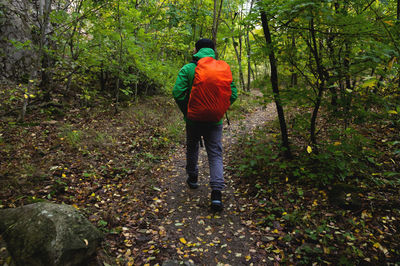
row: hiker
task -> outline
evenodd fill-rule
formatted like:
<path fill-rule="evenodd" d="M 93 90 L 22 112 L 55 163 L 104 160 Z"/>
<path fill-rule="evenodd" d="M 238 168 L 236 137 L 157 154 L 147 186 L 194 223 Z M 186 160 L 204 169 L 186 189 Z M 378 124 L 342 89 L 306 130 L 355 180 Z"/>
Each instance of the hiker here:
<path fill-rule="evenodd" d="M 229 107 L 237 98 L 237 89 L 232 79 L 232 75 L 229 65 L 223 61 L 215 60 L 214 42 L 209 39 L 200 39 L 195 45 L 193 61 L 182 67 L 179 73 L 174 87 L 172 93 L 174 98 L 183 114 L 186 125 L 186 171 L 188 176 L 186 181 L 190 189 L 194 189 L 198 188 L 198 162 L 199 146 L 202 137 L 203 139 L 207 153 L 210 171 L 211 201 L 211 208 L 220 212 L 223 208 L 221 192 L 224 188 L 222 145 L 222 125 L 223 115 Z"/>

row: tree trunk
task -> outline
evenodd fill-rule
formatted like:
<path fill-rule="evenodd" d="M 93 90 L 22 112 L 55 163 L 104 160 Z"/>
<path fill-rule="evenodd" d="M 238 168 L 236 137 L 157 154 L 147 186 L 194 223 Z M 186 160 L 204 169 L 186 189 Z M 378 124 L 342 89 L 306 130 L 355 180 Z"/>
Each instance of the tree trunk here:
<path fill-rule="evenodd" d="M 310 123 L 311 123 L 310 128 L 310 138 L 311 142 L 316 149 L 317 142 L 316 137 L 316 123 L 319 109 L 321 104 L 323 93 L 325 89 L 325 85 L 326 75 L 323 68 L 316 40 L 315 34 L 314 21 L 313 17 L 310 21 L 310 27 L 311 39 L 310 48 L 313 56 L 316 63 L 317 79 L 317 86 L 318 92 Z"/>
<path fill-rule="evenodd" d="M 297 73 L 295 72 L 295 68 L 296 67 L 292 66 L 290 71 L 291 73 L 291 86 L 292 88 L 296 86 L 297 86 Z M 296 44 L 294 34 L 292 37 L 292 51 L 296 51 Z"/>
<path fill-rule="evenodd" d="M 350 60 L 349 62 L 350 54 L 350 45 L 348 41 L 346 39 L 345 44 L 345 56 L 344 60 L 345 80 L 345 88 L 342 92 L 342 97 L 345 99 L 341 102 L 343 102 L 344 106 L 343 108 L 345 117 L 345 126 L 347 129 L 349 122 L 349 113 L 351 108 L 352 96 L 351 76 L 350 75 Z"/>
<path fill-rule="evenodd" d="M 249 36 L 250 29 L 249 25 L 247 25 L 246 30 L 246 34 L 247 52 L 247 75 L 248 73 L 247 80 L 247 91 L 250 91 L 251 75 L 251 53 L 251 48 Z M 253 7 L 254 0 L 251 0 L 250 5 L 248 16 L 250 16 L 252 11 Z"/>
<path fill-rule="evenodd" d="M 234 36 L 232 34 L 232 39 L 234 48 L 238 63 L 239 71 L 239 78 L 240 84 L 243 90 L 244 89 L 245 89 L 244 79 L 242 67 L 242 61 L 240 49 L 241 49 L 241 45 L 239 45 L 239 46 L 239 50 L 236 43 L 235 40 Z M 241 38 L 241 36 L 238 37 Z"/>
<path fill-rule="evenodd" d="M 249 33 L 248 30 L 246 34 L 247 50 L 247 86 L 246 90 L 249 91 L 250 91 L 251 75 L 251 62 L 250 58 L 251 50 L 249 37 Z"/>
<path fill-rule="evenodd" d="M 217 37 L 219 22 L 220 17 L 223 3 L 223 0 L 220 0 L 220 5 L 218 10 L 217 0 L 214 0 L 214 6 L 213 19 L 212 38 L 213 41 L 215 46 L 215 53 L 216 59 L 218 59 L 217 44 Z"/>
<path fill-rule="evenodd" d="M 254 75 L 253 80 L 257 80 L 259 76 L 258 73 L 258 69 L 256 63 L 257 62 L 253 62 L 254 66 L 253 71 L 254 69 Z"/>
<path fill-rule="evenodd" d="M 397 0 L 397 23 L 400 23 L 400 0 Z M 398 71 L 398 88 L 400 91 L 400 68 Z M 397 63 L 400 64 L 400 60 L 399 59 Z"/>
<path fill-rule="evenodd" d="M 118 14 L 118 28 L 120 40 L 119 51 L 119 64 L 118 68 L 119 70 L 117 76 L 116 93 L 115 112 L 116 113 L 118 113 L 119 96 L 120 92 L 120 77 L 122 73 L 122 54 L 123 44 L 122 27 L 121 23 L 120 6 L 120 2 L 118 1 L 117 5 L 118 11 L 117 16 Z"/>
<path fill-rule="evenodd" d="M 399 22 L 400 18 L 400 0 L 397 0 L 397 19 Z"/>
<path fill-rule="evenodd" d="M 329 90 L 331 93 L 331 103 L 334 112 L 337 112 L 338 108 L 337 100 L 338 100 L 337 88 L 333 86 L 335 82 L 335 80 L 331 78 L 332 79 L 328 80 L 328 86 Z M 334 47 L 333 42 L 333 37 L 329 37 L 327 40 L 327 44 L 331 59 L 334 67 L 337 67 L 338 65 L 337 59 L 336 59 Z"/>
<path fill-rule="evenodd" d="M 284 115 L 283 106 L 282 108 L 281 101 L 279 92 L 278 81 L 278 76 L 276 60 L 274 52 L 272 45 L 272 41 L 270 32 L 268 22 L 265 11 L 261 10 L 261 17 L 262 25 L 266 41 L 266 43 L 269 48 L 269 58 L 271 70 L 271 82 L 274 96 L 274 100 L 276 105 L 280 126 L 282 139 L 282 143 L 284 148 L 284 154 L 287 159 L 292 157 L 288 138 L 287 127 Z"/>
<path fill-rule="evenodd" d="M 43 90 L 44 94 L 44 100 L 49 101 L 51 97 L 50 94 L 50 76 L 49 69 L 50 63 L 49 65 L 50 58 L 45 49 L 46 45 L 48 44 L 47 35 L 50 29 L 50 16 L 52 4 L 52 0 L 39 0 L 39 18 L 40 30 L 38 58 L 39 62 L 37 64 L 37 69 L 40 69 L 41 77 L 41 81 L 39 87 Z"/>

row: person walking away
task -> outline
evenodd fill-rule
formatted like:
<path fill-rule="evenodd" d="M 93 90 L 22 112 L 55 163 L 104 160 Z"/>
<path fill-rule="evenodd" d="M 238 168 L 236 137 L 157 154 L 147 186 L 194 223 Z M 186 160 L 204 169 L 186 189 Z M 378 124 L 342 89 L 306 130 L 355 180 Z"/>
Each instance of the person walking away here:
<path fill-rule="evenodd" d="M 183 113 L 186 124 L 186 171 L 188 176 L 186 181 L 190 189 L 194 189 L 198 188 L 198 165 L 199 145 L 202 137 L 203 138 L 208 158 L 210 173 L 211 199 L 211 208 L 216 211 L 220 211 L 223 209 L 222 198 L 222 191 L 225 186 L 223 174 L 222 125 L 223 116 L 228 108 L 237 98 L 237 89 L 232 79 L 232 74 L 229 65 L 225 62 L 221 60 L 215 60 L 215 52 L 214 42 L 209 39 L 200 39 L 195 45 L 193 60 L 192 62 L 182 67 L 178 75 L 175 86 L 172 91 L 173 96 L 178 106 Z"/>

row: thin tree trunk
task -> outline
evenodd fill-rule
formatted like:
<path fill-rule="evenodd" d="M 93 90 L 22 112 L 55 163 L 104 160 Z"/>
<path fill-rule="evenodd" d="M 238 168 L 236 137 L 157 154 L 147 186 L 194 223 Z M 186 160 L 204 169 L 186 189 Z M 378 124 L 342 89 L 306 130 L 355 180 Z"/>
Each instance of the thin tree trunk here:
<path fill-rule="evenodd" d="M 397 0 L 397 19 L 399 22 L 400 18 L 400 0 Z"/>
<path fill-rule="evenodd" d="M 295 72 L 295 68 L 296 67 L 292 66 L 290 71 L 291 73 L 291 87 L 293 87 L 297 86 L 297 73 Z M 296 44 L 294 35 L 293 33 L 292 40 L 292 51 L 296 51 Z"/>
<path fill-rule="evenodd" d="M 116 113 L 118 113 L 119 96 L 120 92 L 120 76 L 122 73 L 122 57 L 123 41 L 121 21 L 120 7 L 120 3 L 119 0 L 117 5 L 118 11 L 118 29 L 120 38 L 119 55 L 119 67 L 118 65 L 119 70 L 117 76 L 116 93 L 115 112 Z"/>
<path fill-rule="evenodd" d="M 239 69 L 239 80 L 242 88 L 245 89 L 244 79 L 242 66 L 242 62 L 241 53 L 238 48 L 236 44 L 234 36 L 232 34 L 232 39 L 234 48 L 238 63 Z M 239 49 L 241 47 L 240 45 Z M 240 39 L 240 36 L 239 37 Z"/>
<path fill-rule="evenodd" d="M 213 41 L 215 46 L 215 53 L 216 59 L 218 59 L 217 44 L 217 37 L 219 22 L 220 17 L 223 3 L 223 0 L 220 0 L 220 5 L 218 10 L 217 0 L 214 0 L 214 6 L 213 19 L 212 38 Z"/>
<path fill-rule="evenodd" d="M 335 113 L 338 109 L 337 103 L 338 97 L 337 88 L 333 86 L 335 82 L 332 78 L 329 80 L 328 81 L 328 86 L 329 90 L 331 93 L 331 104 Z M 333 42 L 333 38 L 329 37 L 327 41 L 327 44 L 331 59 L 332 59 L 333 66 L 338 66 L 338 64 L 337 60 L 335 56 L 335 52 Z"/>
<path fill-rule="evenodd" d="M 135 94 L 134 99 L 135 97 L 135 102 L 139 101 L 138 100 L 138 83 L 136 80 L 135 85 Z"/>
<path fill-rule="evenodd" d="M 311 142 L 316 149 L 317 142 L 316 137 L 316 122 L 318 114 L 322 99 L 324 89 L 325 89 L 325 75 L 322 64 L 320 55 L 318 51 L 318 48 L 315 35 L 314 19 L 310 19 L 310 28 L 311 38 L 310 48 L 314 57 L 316 63 L 317 73 L 317 86 L 318 92 L 310 123 L 311 123 L 310 128 L 310 138 Z"/>
<path fill-rule="evenodd" d="M 397 0 L 397 21 L 399 24 L 400 20 L 400 0 Z M 398 71 L 398 88 L 400 91 L 400 68 Z M 400 64 L 400 60 L 399 59 L 397 63 Z"/>
<path fill-rule="evenodd" d="M 251 75 L 251 56 L 250 58 L 251 52 L 251 48 L 249 36 L 250 27 L 251 26 L 247 25 L 246 30 L 246 34 L 247 52 L 247 75 L 248 73 L 247 80 L 247 91 L 250 91 Z M 254 0 L 251 0 L 250 5 L 248 16 L 250 16 L 252 11 L 253 7 Z"/>
<path fill-rule="evenodd" d="M 246 34 L 247 48 L 247 89 L 245 90 L 250 91 L 251 75 L 251 63 L 250 58 L 251 50 L 249 37 L 249 33 L 248 30 Z"/>
<path fill-rule="evenodd" d="M 269 50 L 269 58 L 271 70 L 271 82 L 276 106 L 280 125 L 282 141 L 283 146 L 285 149 L 284 154 L 286 158 L 291 158 L 292 156 L 289 143 L 286 123 L 280 97 L 278 83 L 278 78 L 277 65 L 275 56 L 274 51 L 272 48 L 272 41 L 270 32 L 268 22 L 265 11 L 261 10 L 261 17 L 262 25 L 267 45 L 270 49 Z"/>
<path fill-rule="evenodd" d="M 28 104 L 29 98 L 29 91 L 25 93 L 24 94 L 24 98 L 23 105 L 22 107 L 20 116 L 18 120 L 21 122 L 24 122 L 25 121 L 25 117 Z"/>
<path fill-rule="evenodd" d="M 254 69 L 254 73 L 255 77 L 254 75 L 253 80 L 257 80 L 259 76 L 258 73 L 258 69 L 256 63 L 257 62 L 253 62 L 254 66 L 253 71 Z"/>
<path fill-rule="evenodd" d="M 316 121 L 321 103 L 323 92 L 323 88 L 324 84 L 322 83 L 320 83 L 318 89 L 318 93 L 315 105 L 313 110 L 311 119 L 310 124 L 311 122 L 310 131 L 310 139 L 312 144 L 313 144 L 315 148 L 317 144 L 316 135 Z"/>
<path fill-rule="evenodd" d="M 349 62 L 350 54 L 350 45 L 348 41 L 346 39 L 345 44 L 345 56 L 344 60 L 345 80 L 345 90 L 341 93 L 343 93 L 344 101 L 343 100 L 344 104 L 345 124 L 345 128 L 347 128 L 349 123 L 349 118 L 347 114 L 350 112 L 352 99 L 352 88 L 351 84 L 350 67 L 350 60 Z"/>
<path fill-rule="evenodd" d="M 41 77 L 41 81 L 39 87 L 43 90 L 44 94 L 44 100 L 49 101 L 51 97 L 50 94 L 50 79 L 49 68 L 50 64 L 49 63 L 50 59 L 49 56 L 45 50 L 45 48 L 48 42 L 47 39 L 47 35 L 49 30 L 50 24 L 50 16 L 52 4 L 52 0 L 39 0 L 39 19 L 40 29 L 39 48 L 38 55 L 39 61 L 37 64 L 37 68 L 40 69 Z"/>

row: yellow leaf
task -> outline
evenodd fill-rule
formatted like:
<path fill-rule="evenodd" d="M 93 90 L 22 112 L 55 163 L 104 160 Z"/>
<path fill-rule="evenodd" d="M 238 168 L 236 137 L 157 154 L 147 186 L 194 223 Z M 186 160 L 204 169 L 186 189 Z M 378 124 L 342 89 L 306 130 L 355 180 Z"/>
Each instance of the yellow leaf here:
<path fill-rule="evenodd" d="M 327 247 L 323 247 L 324 253 L 326 254 L 330 254 L 330 249 Z"/>
<path fill-rule="evenodd" d="M 188 243 L 187 242 L 183 237 L 179 239 L 181 243 L 182 242 L 184 244 Z"/>
<path fill-rule="evenodd" d="M 73 207 L 79 210 L 79 208 L 76 204 L 72 204 Z"/>
<path fill-rule="evenodd" d="M 377 243 L 374 243 L 373 247 L 378 248 L 380 248 L 381 244 L 380 246 L 380 243 L 376 242 Z"/>
<path fill-rule="evenodd" d="M 388 114 L 398 114 L 398 112 L 394 110 L 390 110 L 389 112 L 388 110 Z"/>
<path fill-rule="evenodd" d="M 282 251 L 278 248 L 274 250 L 272 250 L 272 251 L 277 254 L 281 252 Z"/>
<path fill-rule="evenodd" d="M 397 59 L 398 58 L 394 57 L 389 61 L 388 66 L 389 71 L 391 69 L 392 69 L 394 63 Z"/>
<path fill-rule="evenodd" d="M 361 86 L 363 88 L 372 87 L 376 86 L 376 85 L 378 81 L 377 79 L 373 78 L 371 79 L 370 79 L 364 82 Z"/>
<path fill-rule="evenodd" d="M 95 195 L 94 191 L 90 196 L 94 197 Z"/>
<path fill-rule="evenodd" d="M 248 255 L 245 257 L 246 261 L 248 261 L 252 258 L 250 257 L 252 256 Z"/>
<path fill-rule="evenodd" d="M 299 18 L 295 18 L 294 17 L 293 22 L 299 22 L 301 20 Z"/>
<path fill-rule="evenodd" d="M 64 172 L 62 175 L 63 178 L 66 178 L 66 174 Z"/>
<path fill-rule="evenodd" d="M 342 145 L 341 144 L 341 142 L 334 142 L 334 146 Z"/>
<path fill-rule="evenodd" d="M 393 21 L 389 20 L 388 21 L 384 21 L 384 23 L 389 24 L 387 25 L 393 26 L 393 24 L 394 26 Z"/>
<path fill-rule="evenodd" d="M 30 97 L 26 94 L 24 94 L 24 98 L 27 99 Z"/>
<path fill-rule="evenodd" d="M 312 152 L 312 150 L 311 146 L 307 146 L 307 152 L 310 153 Z"/>

